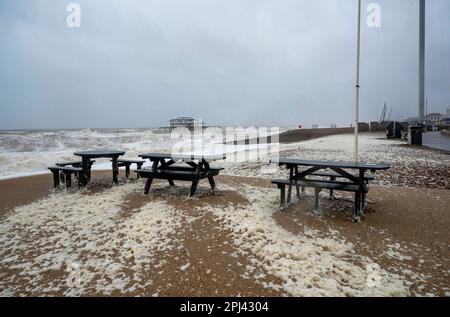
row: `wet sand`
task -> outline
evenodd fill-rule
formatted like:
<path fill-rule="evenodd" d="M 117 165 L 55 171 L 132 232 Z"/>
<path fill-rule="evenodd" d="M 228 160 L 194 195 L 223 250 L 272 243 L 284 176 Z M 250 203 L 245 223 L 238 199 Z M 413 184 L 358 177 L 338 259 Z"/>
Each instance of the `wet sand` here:
<path fill-rule="evenodd" d="M 428 276 L 424 281 L 411 280 L 410 290 L 417 295 L 448 295 L 450 284 L 450 236 L 449 191 L 444 189 L 429 189 L 371 186 L 368 209 L 362 222 L 358 224 L 351 222 L 352 202 L 344 200 L 351 197 L 341 196 L 341 200 L 333 201 L 321 198 L 322 214 L 318 216 L 312 213 L 312 199 L 308 198 L 293 205 L 284 213 L 275 212 L 273 216 L 280 226 L 295 234 L 303 234 L 306 227 L 325 233 L 332 229 L 337 231 L 340 236 L 353 243 L 356 253 L 369 257 L 391 271 L 408 277 L 409 271 Z M 221 221 L 212 214 L 201 211 L 202 206 L 220 207 L 232 205 L 246 206 L 250 203 L 237 191 L 230 189 L 239 184 L 278 190 L 270 184 L 270 180 L 228 176 L 218 176 L 219 191 L 215 195 L 201 189 L 197 198 L 188 200 L 181 196 L 168 199 L 157 191 L 148 196 L 136 193 L 127 196 L 122 207 L 123 219 L 150 200 L 163 201 L 181 211 L 184 217 L 189 217 L 194 220 L 182 224 L 175 237 L 180 245 L 174 250 L 158 252 L 156 256 L 163 265 L 148 274 L 145 278 L 152 281 L 151 285 L 139 290 L 124 292 L 114 292 L 110 295 L 125 296 L 278 296 L 290 295 L 282 290 L 276 290 L 264 287 L 264 283 L 281 283 L 276 277 L 266 273 L 260 280 L 245 277 L 246 267 L 249 263 L 249 257 L 236 254 L 231 232 L 221 226 Z M 46 174 L 0 181 L 0 219 L 5 219 L 15 208 L 46 197 L 52 190 L 52 175 Z M 111 190 L 110 172 L 94 172 L 90 194 Z M 17 280 L 21 290 L 14 295 L 62 295 L 61 291 L 37 293 L 27 291 L 27 279 Z M 59 279 L 65 275 L 65 267 L 48 275 L 48 279 Z M 17 270 L 2 266 L 0 272 L 5 278 L 10 274 L 16 274 Z M 81 295 L 92 296 L 105 295 L 93 292 Z M 186 264 L 190 265 L 188 270 L 179 269 Z M 74 185 L 69 192 L 77 193 Z M 229 189 L 220 190 L 221 185 Z M 403 259 L 400 254 L 408 254 Z M 138 184 L 144 186 L 140 179 Z"/>
<path fill-rule="evenodd" d="M 38 175 L 2 180 L 0 180 L 0 216 L 16 207 L 30 203 L 43 197 L 47 196 L 52 186 L 53 179 L 51 174 L 46 174 Z"/>

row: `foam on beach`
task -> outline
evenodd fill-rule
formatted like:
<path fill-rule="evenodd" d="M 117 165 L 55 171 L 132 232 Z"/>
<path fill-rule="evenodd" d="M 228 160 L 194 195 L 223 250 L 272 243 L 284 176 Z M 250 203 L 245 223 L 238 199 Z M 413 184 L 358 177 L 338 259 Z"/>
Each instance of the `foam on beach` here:
<path fill-rule="evenodd" d="M 49 295 L 130 294 L 144 290 L 153 292 L 151 275 L 162 270 L 169 260 L 163 256 L 177 254 L 183 247 L 181 240 L 184 230 L 190 226 L 195 217 L 183 210 L 183 204 L 173 204 L 175 199 L 186 199 L 190 184 L 180 183 L 175 189 L 159 182 L 153 187 L 157 200 L 148 195 L 141 206 L 130 211 L 129 198 L 142 192 L 142 182 L 113 186 L 97 194 L 84 191 L 74 192 L 57 192 L 42 200 L 12 210 L 0 220 L 0 295 Z M 274 218 L 279 202 L 278 193 L 275 189 L 233 182 L 229 184 L 220 182 L 220 190 L 237 192 L 245 198 L 241 203 L 210 204 L 197 197 L 192 206 L 200 211 L 209 213 L 218 219 L 217 228 L 231 232 L 229 243 L 233 243 L 234 249 L 230 255 L 236 257 L 242 256 L 249 260 L 241 277 L 255 281 L 266 287 L 290 296 L 404 296 L 412 294 L 409 289 L 415 282 L 429 278 L 416 272 L 411 262 L 412 251 L 389 238 L 386 250 L 380 256 L 388 257 L 406 263 L 397 270 L 390 267 L 381 267 L 370 258 L 357 254 L 353 245 L 342 238 L 337 230 L 330 229 L 325 233 L 303 225 L 300 232 L 293 233 L 282 227 Z M 191 259 L 186 259 L 175 267 L 177 271 L 189 275 L 193 268 Z M 213 268 L 208 268 L 207 274 L 215 273 Z M 204 186 L 199 189 L 199 194 L 207 190 Z"/>
<path fill-rule="evenodd" d="M 418 187 L 439 188 L 448 189 L 450 185 L 449 179 L 450 161 L 447 154 L 438 151 L 409 147 L 403 140 L 387 140 L 384 133 L 362 133 L 359 137 L 359 154 L 361 161 L 373 163 L 386 162 L 391 165 L 391 170 L 376 173 L 374 183 L 385 186 L 399 186 Z M 287 144 L 280 144 L 280 157 L 296 158 L 306 160 L 345 161 L 349 162 L 353 160 L 354 144 L 354 136 L 350 134 L 329 136 L 297 143 Z M 233 162 L 229 160 L 224 163 L 218 163 L 226 168 L 222 174 L 230 175 L 269 178 L 284 178 L 288 175 L 285 168 L 280 168 L 273 164 L 269 166 L 269 162 L 273 157 L 269 155 L 260 155 L 258 160 L 246 162 Z"/>
<path fill-rule="evenodd" d="M 0 222 L 0 295 L 15 295 L 57 293 L 64 295 L 101 294 L 110 294 L 114 291 L 128 292 L 150 285 L 151 281 L 144 278 L 145 272 L 160 264 L 153 256 L 157 252 L 164 252 L 173 249 L 173 235 L 181 225 L 182 219 L 175 209 L 163 202 L 149 202 L 140 208 L 127 215 L 121 214 L 124 198 L 131 193 L 142 190 L 140 184 L 126 184 L 92 195 L 80 192 L 74 193 L 59 192 L 32 204 L 17 208 L 7 217 Z M 57 273 L 65 270 L 65 274 Z"/>
<path fill-rule="evenodd" d="M 328 237 L 320 236 L 313 230 L 305 230 L 304 234 L 294 234 L 286 230 L 276 223 L 272 215 L 277 210 L 278 204 L 278 197 L 275 190 L 245 186 L 240 186 L 239 191 L 249 200 L 249 204 L 241 207 L 231 206 L 224 208 L 216 208 L 205 206 L 203 210 L 211 212 L 222 220 L 224 227 L 233 232 L 234 242 L 240 253 L 248 257 L 253 266 L 247 267 L 247 277 L 251 278 L 256 266 L 261 267 L 268 273 L 280 279 L 282 284 L 266 284 L 265 286 L 279 290 L 293 296 L 405 296 L 409 294 L 408 288 L 400 276 L 384 270 L 367 258 L 356 255 L 352 245 L 338 236 L 336 231 L 331 231 Z M 373 279 L 379 282 L 373 284 Z"/>
<path fill-rule="evenodd" d="M 14 209 L 0 220 L 0 295 L 31 295 L 59 294 L 64 295 L 128 293 L 150 286 L 152 282 L 145 273 L 164 265 L 154 254 L 159 253 L 169 254 L 180 246 L 175 237 L 183 225 L 193 221 L 171 203 L 171 199 L 185 198 L 190 186 L 186 184 L 172 188 L 155 186 L 159 199 L 146 201 L 144 205 L 132 211 L 123 212 L 127 197 L 132 194 L 142 192 L 142 183 L 129 183 L 94 194 L 83 191 L 73 193 L 59 192 L 37 202 Z M 327 236 L 307 227 L 299 235 L 287 231 L 276 222 L 272 214 L 278 210 L 279 194 L 275 187 L 263 188 L 234 183 L 232 187 L 221 183 L 218 188 L 238 192 L 249 202 L 242 205 L 236 204 L 220 207 L 205 204 L 198 208 L 219 218 L 221 228 L 232 231 L 235 252 L 250 259 L 244 277 L 258 281 L 267 287 L 295 296 L 399 296 L 410 295 L 409 289 L 411 282 L 428 278 L 414 272 L 411 252 L 392 241 L 382 255 L 407 264 L 409 271 L 380 268 L 371 259 L 356 254 L 354 246 L 340 237 L 337 231 L 330 230 Z M 403 142 L 387 140 L 376 134 L 361 134 L 361 157 L 370 162 L 390 162 L 393 166 L 392 170 L 376 174 L 376 183 L 388 186 L 406 185 L 421 188 L 428 183 L 443 189 L 449 184 L 444 172 L 450 170 L 448 156 L 435 151 L 422 151 L 403 146 Z M 352 135 L 337 135 L 314 140 L 281 146 L 281 155 L 305 159 L 350 161 L 353 150 Z M 287 170 L 267 162 L 272 157 L 267 156 L 251 162 L 218 162 L 213 164 L 226 167 L 223 174 L 264 178 L 287 178 Z M 187 261 L 176 268 L 188 275 L 192 268 Z M 275 276 L 280 282 L 264 282 L 267 275 Z M 437 173 L 433 174 L 423 172 L 431 169 Z"/>

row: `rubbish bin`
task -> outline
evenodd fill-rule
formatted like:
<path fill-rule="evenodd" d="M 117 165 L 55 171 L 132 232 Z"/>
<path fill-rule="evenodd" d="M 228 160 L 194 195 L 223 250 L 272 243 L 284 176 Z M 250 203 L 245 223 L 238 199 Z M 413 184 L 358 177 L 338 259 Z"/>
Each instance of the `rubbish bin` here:
<path fill-rule="evenodd" d="M 408 136 L 409 145 L 422 146 L 422 139 L 423 127 L 421 126 L 411 126 L 409 127 Z"/>
<path fill-rule="evenodd" d="M 387 131 L 386 131 L 388 140 L 389 139 L 399 139 L 403 136 L 402 135 L 403 128 L 400 122 L 392 121 L 387 127 Z"/>

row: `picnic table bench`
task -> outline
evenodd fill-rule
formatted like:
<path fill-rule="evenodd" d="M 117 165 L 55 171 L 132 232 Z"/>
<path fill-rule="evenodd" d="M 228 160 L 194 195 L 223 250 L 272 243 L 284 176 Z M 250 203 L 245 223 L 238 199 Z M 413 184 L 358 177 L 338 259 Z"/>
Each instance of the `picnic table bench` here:
<path fill-rule="evenodd" d="M 339 174 L 334 172 L 322 171 L 318 171 L 305 176 L 308 177 L 314 177 L 313 179 L 315 179 L 315 177 L 327 178 L 332 182 L 336 184 L 336 180 L 339 179 L 345 178 L 345 177 Z M 369 182 L 374 180 L 374 176 L 369 175 L 365 175 L 364 178 L 365 182 L 368 184 Z M 330 198 L 332 199 L 336 198 L 334 196 L 334 188 L 329 188 L 330 192 Z M 302 189 L 302 194 L 305 190 L 305 186 L 301 186 L 299 183 L 299 185 Z"/>
<path fill-rule="evenodd" d="M 82 161 L 71 161 L 67 162 L 59 162 L 54 164 L 58 167 L 65 167 L 70 166 L 76 168 L 82 168 Z M 66 172 L 65 174 L 63 171 L 63 169 L 58 169 L 62 172 L 60 174 L 59 172 L 60 182 L 62 183 L 66 183 L 66 186 L 67 188 L 71 186 L 71 181 L 69 178 L 69 186 L 67 186 Z M 89 163 L 91 168 L 94 163 L 95 163 L 95 160 L 92 160 Z M 58 185 L 53 184 L 56 188 L 59 184 L 58 182 Z M 78 175 L 78 173 L 73 173 L 76 175 Z M 55 167 L 53 167 L 53 170 L 55 170 Z"/>
<path fill-rule="evenodd" d="M 63 166 L 61 167 L 69 166 L 69 165 L 73 167 L 82 167 L 82 161 L 71 161 L 69 162 L 59 162 L 54 164 L 57 166 Z M 89 162 L 91 166 L 95 163 L 95 160 L 92 160 Z"/>
<path fill-rule="evenodd" d="M 142 177 L 147 179 L 144 190 L 144 194 L 148 194 L 152 183 L 154 179 L 164 179 L 168 181 L 171 187 L 175 185 L 174 180 L 187 181 L 191 181 L 192 183 L 190 190 L 189 197 L 191 197 L 195 194 L 198 184 L 201 179 L 207 178 L 209 182 L 210 186 L 213 191 L 217 188 L 213 177 L 219 175 L 221 168 L 211 168 L 210 163 L 217 160 L 225 159 L 225 155 L 218 156 L 210 155 L 212 156 L 179 155 L 175 155 L 164 153 L 150 153 L 140 155 L 138 156 L 144 159 L 149 159 L 152 164 L 151 168 L 147 169 L 138 169 L 136 172 Z M 183 163 L 184 165 L 175 164 L 178 162 L 176 161 Z"/>
<path fill-rule="evenodd" d="M 71 185 L 71 175 L 74 174 L 78 177 L 78 185 L 80 188 L 79 176 L 82 171 L 82 167 L 61 166 L 52 166 L 48 168 L 52 173 L 53 174 L 54 188 L 57 188 L 60 184 L 61 178 L 61 174 L 65 175 L 64 176 L 64 180 L 66 185 L 67 190 Z"/>
<path fill-rule="evenodd" d="M 300 186 L 303 192 L 305 187 L 314 188 L 315 200 L 314 208 L 317 213 L 319 210 L 319 195 L 322 189 L 330 189 L 330 196 L 333 197 L 333 190 L 355 192 L 355 206 L 353 218 L 358 221 L 365 207 L 365 198 L 369 189 L 368 185 L 370 181 L 374 179 L 373 176 L 364 174 L 368 171 L 374 172 L 381 170 L 386 170 L 390 168 L 389 164 L 354 163 L 323 161 L 288 159 L 281 159 L 274 161 L 281 166 L 285 166 L 289 171 L 289 179 L 276 179 L 271 182 L 277 185 L 280 190 L 280 209 L 283 210 L 286 204 L 291 202 L 292 187 L 295 185 L 298 199 L 302 199 L 302 194 L 300 194 Z M 330 178 L 327 180 L 314 178 L 319 176 Z M 348 170 L 358 170 L 356 174 L 346 171 Z M 287 202 L 286 199 L 286 187 L 288 187 Z M 303 167 L 307 169 L 300 171 L 299 167 Z"/>
<path fill-rule="evenodd" d="M 144 160 L 140 160 L 124 159 L 118 159 L 117 162 L 117 166 L 118 168 L 123 167 L 125 167 L 125 172 L 126 178 L 129 178 L 130 174 L 130 168 L 132 164 L 136 164 L 136 166 L 138 170 L 142 168 L 142 167 L 145 162 Z M 139 178 L 139 174 L 137 174 L 137 178 Z"/>

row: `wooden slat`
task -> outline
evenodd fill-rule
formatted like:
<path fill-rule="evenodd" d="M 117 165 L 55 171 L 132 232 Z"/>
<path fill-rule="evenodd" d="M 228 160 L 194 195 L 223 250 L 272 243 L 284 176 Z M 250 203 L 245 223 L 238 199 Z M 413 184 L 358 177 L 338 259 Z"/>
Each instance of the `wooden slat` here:
<path fill-rule="evenodd" d="M 82 168 L 69 167 L 61 166 L 53 166 L 48 168 L 50 170 L 69 171 L 70 172 L 81 172 L 82 170 Z"/>
<path fill-rule="evenodd" d="M 129 163 L 134 164 L 132 163 L 136 164 L 145 163 L 145 161 L 143 160 L 139 160 L 123 159 L 118 159 L 117 162 L 120 163 Z"/>
<path fill-rule="evenodd" d="M 305 187 L 307 187 L 329 189 L 348 191 L 356 192 L 359 191 L 359 186 L 354 184 L 344 183 L 341 182 L 323 181 L 298 180 L 298 186 Z M 271 181 L 273 184 L 289 186 L 289 180 L 279 179 Z M 365 187 L 364 190 L 367 191 L 367 187 Z"/>
<path fill-rule="evenodd" d="M 390 168 L 390 165 L 385 163 L 374 163 L 376 164 L 368 163 L 364 163 L 338 162 L 328 161 L 308 160 L 292 159 L 283 158 L 273 161 L 280 165 L 280 166 L 284 165 L 289 166 L 312 166 L 322 168 L 332 168 L 330 167 L 353 169 L 380 170 L 385 170 Z"/>
<path fill-rule="evenodd" d="M 226 159 L 226 155 L 206 155 L 184 154 L 180 154 L 162 153 L 145 153 L 147 154 L 142 154 L 138 156 L 145 159 L 155 160 L 158 159 L 164 159 L 185 160 L 189 160 L 187 161 L 196 160 L 200 160 L 211 161 L 222 160 Z"/>
<path fill-rule="evenodd" d="M 337 173 L 331 172 L 322 172 L 318 171 L 306 176 L 312 176 L 327 177 L 331 177 L 341 178 L 345 177 Z M 365 176 L 364 178 L 367 180 L 374 180 L 374 177 L 372 176 Z M 353 176 L 357 177 L 359 176 L 355 175 Z"/>

